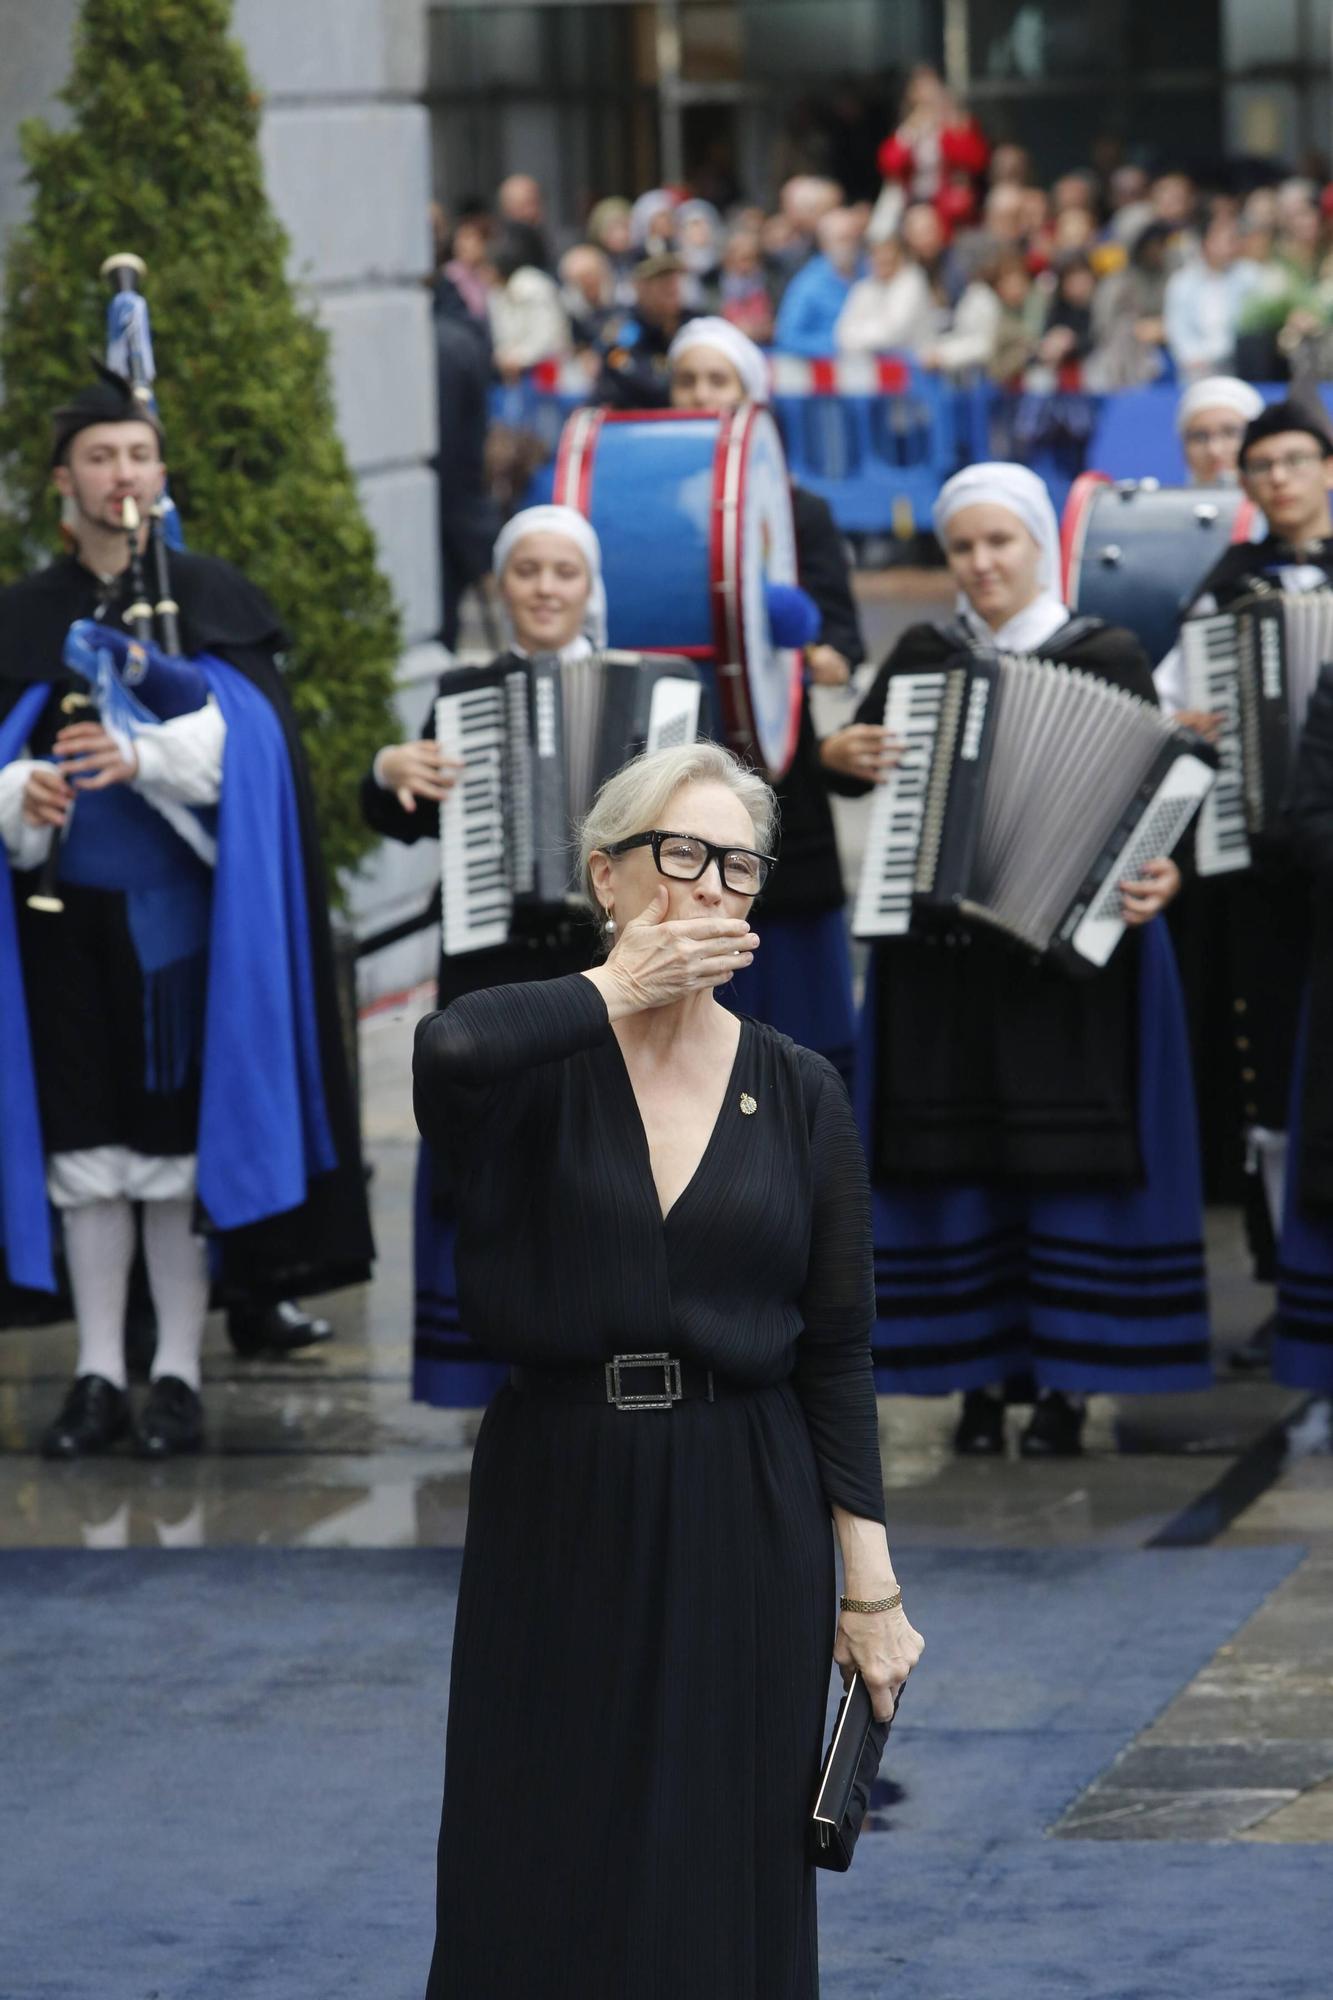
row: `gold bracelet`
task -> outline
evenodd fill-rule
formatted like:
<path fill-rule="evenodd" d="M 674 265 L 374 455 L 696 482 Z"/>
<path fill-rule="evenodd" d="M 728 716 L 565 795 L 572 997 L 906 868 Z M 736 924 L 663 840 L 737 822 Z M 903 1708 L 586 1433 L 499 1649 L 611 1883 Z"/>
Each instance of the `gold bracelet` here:
<path fill-rule="evenodd" d="M 844 1595 L 840 1597 L 840 1611 L 861 1614 L 875 1614 L 889 1611 L 899 1608 L 902 1602 L 902 1589 L 896 1589 L 891 1596 L 880 1600 L 870 1601 L 850 1598 Z"/>

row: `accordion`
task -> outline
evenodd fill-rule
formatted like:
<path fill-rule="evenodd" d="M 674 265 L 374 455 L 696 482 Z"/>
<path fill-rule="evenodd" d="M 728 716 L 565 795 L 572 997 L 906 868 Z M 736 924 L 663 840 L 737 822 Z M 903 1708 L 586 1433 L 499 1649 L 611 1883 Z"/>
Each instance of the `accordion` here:
<path fill-rule="evenodd" d="M 1187 619 L 1181 628 L 1182 654 L 1189 707 L 1222 714 L 1218 747 L 1220 766 L 1216 787 L 1202 809 L 1196 837 L 1196 865 L 1201 876 L 1246 869 L 1252 862 L 1251 838 L 1271 826 L 1283 803 L 1310 701 L 1323 666 L 1333 661 L 1333 591 L 1318 590 L 1305 594 L 1274 594 L 1246 600 L 1224 612 Z"/>
<path fill-rule="evenodd" d="M 505 656 L 486 666 L 457 668 L 447 673 L 435 706 L 436 739 L 444 753 L 463 762 L 463 772 L 440 807 L 443 952 L 450 957 L 507 942 L 516 905 L 561 907 L 575 894 L 576 828 L 601 784 L 635 754 L 692 742 L 698 737 L 703 686 L 697 667 L 685 659 L 604 651 L 567 663 L 555 655 Z"/>
<path fill-rule="evenodd" d="M 889 683 L 883 722 L 905 747 L 901 762 L 875 793 L 853 924 L 856 936 L 871 939 L 906 934 L 917 912 L 946 911 L 986 924 L 1073 972 L 1090 973 L 1106 964 L 1124 932 L 1120 885 L 1150 859 L 1170 854 L 1214 780 L 1213 753 L 1194 734 L 1172 726 L 1153 705 L 1081 671 L 1029 657 L 962 655 L 938 671 L 899 673 Z"/>

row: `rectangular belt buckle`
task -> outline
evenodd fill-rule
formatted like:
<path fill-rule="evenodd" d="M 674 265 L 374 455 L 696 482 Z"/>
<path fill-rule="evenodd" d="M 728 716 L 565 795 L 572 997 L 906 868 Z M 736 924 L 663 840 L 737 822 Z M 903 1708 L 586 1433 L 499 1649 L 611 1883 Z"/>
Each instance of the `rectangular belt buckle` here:
<path fill-rule="evenodd" d="M 664 1353 L 614 1356 L 605 1366 L 607 1401 L 619 1410 L 669 1410 L 682 1399 L 681 1363 Z M 646 1392 L 630 1393 L 622 1384 L 621 1371 L 648 1367 L 662 1370 L 662 1383 Z"/>

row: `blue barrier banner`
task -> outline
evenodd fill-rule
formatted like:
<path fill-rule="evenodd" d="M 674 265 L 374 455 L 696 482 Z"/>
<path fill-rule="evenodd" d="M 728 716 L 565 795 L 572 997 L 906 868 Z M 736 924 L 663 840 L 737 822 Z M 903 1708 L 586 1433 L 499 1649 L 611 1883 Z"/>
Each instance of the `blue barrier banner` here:
<path fill-rule="evenodd" d="M 825 498 L 845 534 L 907 537 L 929 529 L 932 504 L 943 482 L 962 466 L 986 458 L 1013 459 L 1029 465 L 1042 476 L 1060 513 L 1076 476 L 1091 468 L 1118 480 L 1153 479 L 1170 486 L 1188 483 L 1174 415 L 1181 390 L 1170 383 L 1100 395 L 1071 391 L 1035 394 L 1000 388 L 984 378 L 940 378 L 900 355 L 811 358 L 771 353 L 772 402 L 793 479 Z M 575 367 L 546 363 L 513 385 L 497 385 L 492 394 L 492 419 L 536 433 L 554 457 L 564 422 L 589 396 Z M 550 465 L 536 475 L 530 499 L 550 495 Z M 1289 392 L 1286 385 L 1255 385 L 1270 402 Z M 1333 420 L 1333 384 L 1320 390 Z"/>

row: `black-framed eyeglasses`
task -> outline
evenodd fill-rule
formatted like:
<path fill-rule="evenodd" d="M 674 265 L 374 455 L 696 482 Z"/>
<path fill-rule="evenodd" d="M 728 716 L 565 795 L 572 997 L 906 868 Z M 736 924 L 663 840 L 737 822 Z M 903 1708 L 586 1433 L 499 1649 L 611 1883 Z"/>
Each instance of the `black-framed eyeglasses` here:
<path fill-rule="evenodd" d="M 745 849 L 719 846 L 694 836 L 661 830 L 649 830 L 608 845 L 604 851 L 614 857 L 644 846 L 650 846 L 657 871 L 668 879 L 695 881 L 701 879 L 711 862 L 716 862 L 723 885 L 734 894 L 753 897 L 760 894 L 776 861 L 776 857 Z"/>

